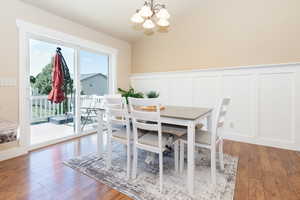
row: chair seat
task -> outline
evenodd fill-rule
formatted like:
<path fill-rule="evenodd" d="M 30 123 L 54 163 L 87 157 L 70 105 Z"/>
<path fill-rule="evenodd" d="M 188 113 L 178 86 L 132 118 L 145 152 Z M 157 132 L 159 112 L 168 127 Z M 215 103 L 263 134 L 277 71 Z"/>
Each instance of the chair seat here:
<path fill-rule="evenodd" d="M 201 123 L 197 123 L 199 124 L 196 124 L 195 128 L 197 129 L 195 130 L 200 130 L 205 126 Z"/>
<path fill-rule="evenodd" d="M 126 126 L 114 126 L 113 129 L 112 134 L 112 138 L 116 138 L 126 140 L 127 138 Z"/>
<path fill-rule="evenodd" d="M 195 143 L 209 145 L 211 144 L 211 136 L 210 132 L 206 131 L 196 131 L 195 136 Z M 185 141 L 187 141 L 187 135 L 184 135 L 181 139 Z"/>
<path fill-rule="evenodd" d="M 141 144 L 149 145 L 154 147 L 158 147 L 158 134 L 156 133 L 148 133 L 144 135 L 138 139 L 138 142 Z M 168 143 L 168 136 L 166 136 L 162 135 L 162 143 L 163 149 Z"/>
<path fill-rule="evenodd" d="M 118 125 L 113 125 L 112 138 L 114 138 L 126 140 L 127 138 L 127 133 L 126 126 Z M 138 137 L 140 137 L 145 133 L 143 133 L 139 131 L 138 133 Z M 129 139 L 133 140 L 133 135 L 131 131 L 130 133 L 130 137 L 132 137 Z"/>
<path fill-rule="evenodd" d="M 187 128 L 183 126 L 174 125 L 168 124 L 162 124 L 162 132 L 165 133 L 174 135 L 178 137 L 181 137 L 187 134 Z"/>

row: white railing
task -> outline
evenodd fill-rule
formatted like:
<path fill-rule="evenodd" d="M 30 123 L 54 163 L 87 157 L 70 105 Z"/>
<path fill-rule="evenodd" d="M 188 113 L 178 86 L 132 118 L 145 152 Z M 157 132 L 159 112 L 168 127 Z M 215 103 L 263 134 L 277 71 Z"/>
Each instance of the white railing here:
<path fill-rule="evenodd" d="M 48 120 L 49 117 L 54 116 L 59 116 L 64 115 L 64 112 L 63 103 L 58 104 L 52 103 L 49 100 L 48 102 L 48 98 L 45 94 L 45 96 L 32 96 L 31 99 L 31 122 L 35 122 Z M 73 113 L 74 109 L 74 96 L 71 100 L 71 96 L 69 94 L 67 103 L 68 102 L 67 108 L 68 113 Z"/>
<path fill-rule="evenodd" d="M 33 123 L 37 122 L 48 121 L 49 116 L 50 117 L 57 116 L 62 116 L 65 114 L 63 106 L 64 106 L 63 103 L 58 104 L 52 103 L 49 100 L 48 102 L 48 98 L 45 94 L 44 96 L 31 96 L 31 122 Z M 92 96 L 85 95 L 81 95 L 81 105 L 84 107 L 94 107 L 101 102 L 101 96 L 92 95 Z M 75 109 L 75 97 L 70 95 L 68 95 L 67 108 L 67 113 L 71 115 L 74 113 Z"/>

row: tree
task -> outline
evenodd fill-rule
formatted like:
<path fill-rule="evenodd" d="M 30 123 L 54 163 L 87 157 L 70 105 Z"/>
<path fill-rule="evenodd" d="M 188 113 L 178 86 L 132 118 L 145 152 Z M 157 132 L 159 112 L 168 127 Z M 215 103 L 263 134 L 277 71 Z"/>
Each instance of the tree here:
<path fill-rule="evenodd" d="M 31 75 L 30 78 L 30 82 L 33 86 L 35 84 L 36 80 L 36 78 L 35 77 Z"/>
<path fill-rule="evenodd" d="M 39 73 L 36 77 L 36 78 L 35 82 L 34 87 L 38 89 L 39 94 L 46 95 L 48 95 L 50 92 L 52 88 L 52 63 L 48 63 L 42 70 L 43 71 Z"/>

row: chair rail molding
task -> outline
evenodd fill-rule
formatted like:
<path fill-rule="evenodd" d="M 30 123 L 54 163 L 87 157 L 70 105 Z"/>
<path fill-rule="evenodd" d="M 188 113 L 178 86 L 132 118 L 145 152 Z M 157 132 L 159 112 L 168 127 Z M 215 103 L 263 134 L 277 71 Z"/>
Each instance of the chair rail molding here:
<path fill-rule="evenodd" d="M 150 73 L 132 74 L 130 78 L 132 86 L 139 91 L 144 92 L 155 90 L 159 92 L 162 102 L 167 105 L 193 106 L 206 107 L 214 107 L 220 97 L 230 97 L 232 100 L 227 117 L 225 126 L 223 132 L 224 137 L 231 140 L 282 148 L 300 151 L 300 135 L 295 133 L 300 130 L 300 63 L 287 63 L 285 64 L 279 64 L 233 67 L 216 68 L 193 70 L 168 72 Z"/>

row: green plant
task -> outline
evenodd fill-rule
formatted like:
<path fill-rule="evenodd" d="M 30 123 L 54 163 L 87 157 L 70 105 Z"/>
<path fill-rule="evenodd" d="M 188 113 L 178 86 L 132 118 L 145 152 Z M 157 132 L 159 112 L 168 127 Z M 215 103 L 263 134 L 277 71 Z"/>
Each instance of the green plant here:
<path fill-rule="evenodd" d="M 131 86 L 128 91 L 120 88 L 118 88 L 118 92 L 123 96 L 121 97 L 125 97 L 126 98 L 126 102 L 128 105 L 128 97 L 140 98 L 144 98 L 144 94 L 140 92 L 136 92 Z"/>
<path fill-rule="evenodd" d="M 52 71 L 52 63 L 48 63 L 42 70 L 43 71 L 39 73 L 35 78 L 34 84 L 33 87 L 38 89 L 38 93 L 41 95 L 48 95 L 50 92 L 52 88 L 52 75 L 51 77 Z"/>
<path fill-rule="evenodd" d="M 159 93 L 155 91 L 151 91 L 149 92 L 145 95 L 149 98 L 158 98 L 159 97 Z"/>

